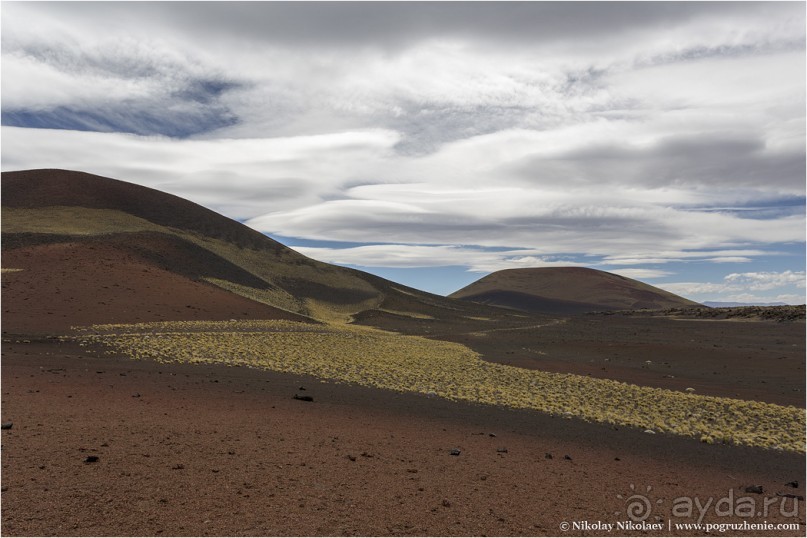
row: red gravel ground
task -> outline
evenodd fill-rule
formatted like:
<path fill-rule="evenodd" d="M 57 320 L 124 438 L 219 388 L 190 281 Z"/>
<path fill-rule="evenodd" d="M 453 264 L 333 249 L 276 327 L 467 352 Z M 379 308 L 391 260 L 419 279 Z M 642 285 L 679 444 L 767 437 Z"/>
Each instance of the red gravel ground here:
<path fill-rule="evenodd" d="M 120 246 L 98 242 L 90 245 L 73 242 L 24 247 L 3 252 L 3 267 L 23 270 L 3 274 L 2 309 L 3 332 L 62 334 L 72 326 L 105 323 L 129 323 L 166 320 L 288 319 L 304 321 L 305 318 L 247 299 L 204 282 L 200 282 L 163 269 Z"/>
<path fill-rule="evenodd" d="M 774 499 L 768 515 L 751 518 L 749 522 L 800 522 L 801 531 L 730 532 L 726 535 L 804 535 L 804 502 L 786 498 L 786 510 L 797 506 L 798 516 L 782 517 L 777 492 L 804 495 L 804 456 L 740 447 L 702 444 L 688 439 L 549 417 L 540 414 L 452 402 L 359 387 L 318 382 L 311 378 L 220 366 L 169 365 L 90 355 L 75 344 L 6 334 L 2 358 L 2 420 L 13 421 L 13 429 L 2 431 L 2 534 L 7 535 L 567 535 L 703 535 L 704 531 L 671 531 L 666 528 L 674 498 L 695 495 L 702 504 L 729 495 L 752 498 L 761 511 L 764 498 Z M 644 493 L 652 505 L 651 523 L 660 517 L 666 530 L 647 533 L 561 530 L 561 523 L 580 521 L 613 523 L 626 520 L 626 498 Z M 717 517 L 711 508 L 703 522 L 742 522 L 739 517 Z M 763 485 L 764 495 L 743 493 L 748 485 Z M 291 399 L 295 393 L 313 396 L 313 403 Z M 695 518 L 673 518 L 673 523 L 694 522 Z M 84 463 L 87 456 L 98 456 L 97 463 Z M 785 485 L 797 479 L 798 489 Z"/>

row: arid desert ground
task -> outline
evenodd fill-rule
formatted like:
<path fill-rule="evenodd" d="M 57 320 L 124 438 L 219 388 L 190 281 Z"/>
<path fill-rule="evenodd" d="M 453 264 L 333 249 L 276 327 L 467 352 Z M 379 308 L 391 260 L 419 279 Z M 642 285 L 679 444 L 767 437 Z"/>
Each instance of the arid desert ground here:
<path fill-rule="evenodd" d="M 530 295 L 528 288 L 488 289 L 484 302 L 432 295 L 360 272 L 313 261 L 239 224 L 186 201 L 134 185 L 75 172 L 42 170 L 3 174 L 2 375 L 2 531 L 6 535 L 519 535 L 673 535 L 800 536 L 805 526 L 804 397 L 805 307 L 705 309 L 677 296 L 660 296 L 629 281 L 587 293 L 586 302 L 573 294 L 599 275 L 569 271 L 542 277 L 568 278 L 567 289 L 554 284 L 555 296 Z M 614 299 L 615 292 L 623 307 L 589 313 L 574 310 Z M 490 297 L 531 306 L 521 310 L 493 305 Z M 636 301 L 673 301 L 648 310 Z"/>

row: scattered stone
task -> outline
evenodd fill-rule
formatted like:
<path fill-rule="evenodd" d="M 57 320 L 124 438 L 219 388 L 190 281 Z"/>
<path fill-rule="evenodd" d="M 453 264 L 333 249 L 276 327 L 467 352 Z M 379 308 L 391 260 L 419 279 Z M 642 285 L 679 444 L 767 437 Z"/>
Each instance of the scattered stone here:
<path fill-rule="evenodd" d="M 218 473 L 221 471 L 217 468 L 214 468 L 210 470 L 214 473 Z"/>
<path fill-rule="evenodd" d="M 454 456 L 458 456 L 461 454 L 461 450 L 456 448 L 453 449 L 451 449 L 450 454 L 450 455 Z"/>
<path fill-rule="evenodd" d="M 776 495 L 780 497 L 787 498 L 792 498 L 797 500 L 804 501 L 805 500 L 804 496 L 790 493 L 777 492 Z"/>
<path fill-rule="evenodd" d="M 372 458 L 373 456 L 373 455 L 367 452 L 363 452 L 362 451 L 361 456 L 367 458 Z"/>
<path fill-rule="evenodd" d="M 446 499 L 443 499 L 442 501 L 442 505 L 445 507 L 451 507 L 451 505 L 452 505 L 450 501 Z"/>
<path fill-rule="evenodd" d="M 553 458 L 552 454 L 547 452 L 546 454 L 545 452 L 545 459 L 553 459 Z"/>
<path fill-rule="evenodd" d="M 306 391 L 306 388 L 304 386 L 300 386 L 299 389 L 301 391 Z"/>
<path fill-rule="evenodd" d="M 5 422 L 0 425 L 0 428 L 4 430 L 7 430 L 12 428 L 13 426 L 13 422 L 9 421 L 10 422 Z"/>
<path fill-rule="evenodd" d="M 351 455 L 347 455 L 347 458 L 351 461 L 356 461 L 356 456 Z"/>
<path fill-rule="evenodd" d="M 488 433 L 489 437 L 494 438 L 498 436 L 494 433 Z"/>
<path fill-rule="evenodd" d="M 746 493 L 763 494 L 764 490 L 763 486 L 759 485 L 752 485 L 746 487 L 745 490 Z"/>
<path fill-rule="evenodd" d="M 645 431 L 644 429 L 644 433 L 651 434 L 655 434 L 656 432 L 654 430 L 650 429 L 646 429 Z"/>
<path fill-rule="evenodd" d="M 798 488 L 799 486 L 799 482 L 797 481 L 794 481 L 790 482 L 785 484 L 785 485 L 793 488 Z"/>
<path fill-rule="evenodd" d="M 95 463 L 99 461 L 99 457 L 95 455 L 89 455 L 88 457 L 87 455 L 84 461 L 86 463 Z"/>
<path fill-rule="evenodd" d="M 614 461 L 620 461 L 622 460 L 618 457 L 616 457 L 615 456 Z"/>
<path fill-rule="evenodd" d="M 313 402 L 313 397 L 306 395 L 301 396 L 297 394 L 293 395 L 293 399 L 302 401 Z"/>
<path fill-rule="evenodd" d="M 177 464 L 172 467 L 173 470 L 181 470 L 185 468 L 183 464 Z"/>
<path fill-rule="evenodd" d="M 572 458 L 572 457 L 568 455 L 564 455 L 564 459 L 566 460 L 570 460 L 571 462 Z"/>
<path fill-rule="evenodd" d="M 406 470 L 408 473 L 412 473 L 413 474 L 418 473 L 418 470 L 413 468 L 410 468 Z"/>
<path fill-rule="evenodd" d="M 8 490 L 8 486 L 2 486 L 1 488 L 0 486 L 0 491 L 4 492 Z"/>
<path fill-rule="evenodd" d="M 691 392 L 689 393 L 695 392 L 695 389 L 691 387 L 687 387 L 685 390 L 687 392 Z"/>
<path fill-rule="evenodd" d="M 497 453 L 508 453 L 508 449 L 505 447 L 501 447 L 497 448 Z"/>
<path fill-rule="evenodd" d="M 135 398 L 139 398 L 141 397 L 140 393 L 136 392 L 132 394 L 132 397 Z"/>

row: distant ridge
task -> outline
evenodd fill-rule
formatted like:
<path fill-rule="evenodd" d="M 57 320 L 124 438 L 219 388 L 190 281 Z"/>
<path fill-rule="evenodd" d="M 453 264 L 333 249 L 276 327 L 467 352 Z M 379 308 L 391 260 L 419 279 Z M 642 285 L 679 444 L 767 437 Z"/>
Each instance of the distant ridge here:
<path fill-rule="evenodd" d="M 658 310 L 675 307 L 700 306 L 697 303 L 642 282 L 607 272 L 581 267 L 541 268 L 512 269 L 495 272 L 453 293 L 449 297 L 534 313 L 569 315 L 583 312 L 646 309 Z"/>

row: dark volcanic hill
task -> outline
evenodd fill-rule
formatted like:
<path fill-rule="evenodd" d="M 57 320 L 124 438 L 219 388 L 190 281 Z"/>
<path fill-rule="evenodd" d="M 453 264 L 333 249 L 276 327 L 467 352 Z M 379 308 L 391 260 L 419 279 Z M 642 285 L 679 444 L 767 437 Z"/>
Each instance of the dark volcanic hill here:
<path fill-rule="evenodd" d="M 594 311 L 649 309 L 653 310 L 687 306 L 699 306 L 697 303 L 642 282 L 607 272 L 587 268 L 573 267 L 556 268 L 537 268 L 502 270 L 491 274 L 453 293 L 449 297 L 528 312 L 566 315 Z"/>
<path fill-rule="evenodd" d="M 425 293 L 362 272 L 312 260 L 239 223 L 182 198 L 134 184 L 80 172 L 60 170 L 31 170 L 2 173 L 2 283 L 3 330 L 7 332 L 55 332 L 77 325 L 165 320 L 232 319 L 358 320 L 363 323 L 383 325 L 390 321 L 419 322 L 426 320 L 500 319 L 511 316 L 507 312 Z"/>

